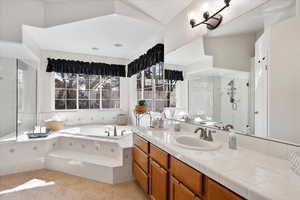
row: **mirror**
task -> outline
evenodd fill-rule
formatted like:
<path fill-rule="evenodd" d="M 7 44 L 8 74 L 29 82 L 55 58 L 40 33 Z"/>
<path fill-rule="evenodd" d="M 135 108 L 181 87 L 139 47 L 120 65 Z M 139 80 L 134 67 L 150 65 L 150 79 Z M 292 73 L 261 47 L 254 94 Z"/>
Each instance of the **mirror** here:
<path fill-rule="evenodd" d="M 184 71 L 185 80 L 177 90 L 180 94 L 178 108 L 181 114 L 173 118 L 195 124 L 216 128 L 222 128 L 228 125 L 239 133 L 289 143 L 300 144 L 300 130 L 297 119 L 300 109 L 300 97 L 297 87 L 300 73 L 298 63 L 300 40 L 300 19 L 297 15 L 295 0 L 280 1 L 272 0 L 267 3 L 227 23 L 212 31 L 173 51 L 166 54 L 165 64 L 179 67 Z M 183 109 L 186 114 L 182 114 Z"/>

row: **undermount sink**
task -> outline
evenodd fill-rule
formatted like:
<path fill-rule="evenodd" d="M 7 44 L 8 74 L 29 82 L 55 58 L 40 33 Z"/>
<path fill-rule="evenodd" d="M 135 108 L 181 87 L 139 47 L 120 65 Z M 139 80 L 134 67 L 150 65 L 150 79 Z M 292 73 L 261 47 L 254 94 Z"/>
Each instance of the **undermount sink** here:
<path fill-rule="evenodd" d="M 211 151 L 219 149 L 222 145 L 220 143 L 216 142 L 210 142 L 200 139 L 199 137 L 186 135 L 181 135 L 183 136 L 178 136 L 174 138 L 174 143 L 179 146 L 183 148 L 194 150 L 207 151 Z"/>

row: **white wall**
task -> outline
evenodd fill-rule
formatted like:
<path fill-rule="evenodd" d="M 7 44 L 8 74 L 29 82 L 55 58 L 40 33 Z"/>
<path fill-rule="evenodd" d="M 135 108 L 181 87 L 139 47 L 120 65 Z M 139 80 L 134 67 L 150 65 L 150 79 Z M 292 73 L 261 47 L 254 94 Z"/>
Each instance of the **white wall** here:
<path fill-rule="evenodd" d="M 28 0 L 24 1 L 16 0 L 0 0 L 0 40 L 15 41 L 20 42 L 22 39 L 22 25 L 25 24 L 40 27 L 44 27 L 44 7 L 42 1 L 34 0 Z"/>
<path fill-rule="evenodd" d="M 114 110 L 82 110 L 75 112 L 70 111 L 62 112 L 55 112 L 54 107 L 54 88 L 53 73 L 46 73 L 47 61 L 47 57 L 53 58 L 57 58 L 73 60 L 78 60 L 90 62 L 99 62 L 119 64 L 127 64 L 129 61 L 125 59 L 112 58 L 106 57 L 78 54 L 64 52 L 54 51 L 48 51 L 44 50 L 46 51 L 42 51 L 41 65 L 38 74 L 38 108 L 40 114 L 39 119 L 40 122 L 53 116 L 53 115 L 57 115 L 66 120 L 67 125 L 68 124 L 101 123 L 99 122 L 107 123 L 111 123 L 115 118 L 117 114 L 121 113 L 128 113 L 129 107 L 129 82 L 127 78 L 121 78 L 120 92 L 121 102 L 120 109 Z"/>
<path fill-rule="evenodd" d="M 300 144 L 300 134 L 299 118 L 300 108 L 299 104 L 300 100 L 300 94 L 299 90 L 300 80 L 300 70 L 299 66 L 300 44 L 299 36 L 300 34 L 300 17 L 294 17 L 279 24 L 273 25 L 271 29 L 270 54 L 269 81 L 269 131 L 270 137 L 284 140 Z"/>
<path fill-rule="evenodd" d="M 300 13 L 300 0 L 296 0 L 296 11 L 298 17 Z"/>
<path fill-rule="evenodd" d="M 205 53 L 207 55 L 213 56 L 213 65 L 214 67 L 230 69 L 235 70 L 246 71 L 250 71 L 251 62 L 250 61 L 251 57 L 254 57 L 255 53 L 255 44 L 256 34 L 241 34 L 239 35 L 234 35 L 218 37 L 205 37 L 204 41 Z"/>

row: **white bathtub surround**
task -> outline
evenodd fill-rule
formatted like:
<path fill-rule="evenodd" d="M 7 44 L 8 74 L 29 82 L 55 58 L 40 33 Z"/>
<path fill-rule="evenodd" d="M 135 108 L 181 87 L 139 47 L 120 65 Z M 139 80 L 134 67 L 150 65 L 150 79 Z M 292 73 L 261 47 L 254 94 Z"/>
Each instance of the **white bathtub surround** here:
<path fill-rule="evenodd" d="M 83 136 L 69 135 L 54 133 L 47 138 L 32 140 L 28 140 L 25 136 L 18 142 L 14 142 L 4 143 L 0 145 L 0 155 L 1 159 L 0 172 L 0 176 L 20 172 L 46 168 L 49 169 L 56 170 L 91 179 L 112 184 L 127 181 L 132 179 L 131 168 L 131 160 L 132 136 L 128 136 L 118 140 L 115 140 Z"/>
<path fill-rule="evenodd" d="M 123 162 L 128 160 L 131 152 L 131 148 L 121 148 L 117 142 L 99 141 L 88 140 L 84 140 L 77 138 L 61 137 L 58 142 L 57 147 L 46 155 L 45 163 L 45 167 L 48 169 L 59 171 L 107 183 L 113 184 L 122 182 L 127 181 L 131 179 L 131 164 L 128 162 Z"/>
<path fill-rule="evenodd" d="M 132 132 L 132 127 L 130 126 L 125 126 L 109 125 L 89 124 L 85 125 L 67 126 L 65 128 L 57 132 L 60 133 L 78 135 L 88 136 L 106 138 L 115 139 L 119 139 L 127 136 L 131 134 Z M 114 127 L 116 127 L 117 136 L 114 136 Z M 108 135 L 107 131 L 108 133 L 109 131 L 109 137 Z"/>
<path fill-rule="evenodd" d="M 65 125 L 70 126 L 86 124 L 115 124 L 117 120 L 117 115 L 126 113 L 126 111 L 119 109 L 109 109 L 107 110 L 88 110 L 70 111 L 44 112 L 39 114 L 39 125 L 43 126 L 44 124 L 45 126 L 45 120 L 51 119 L 53 116 L 57 116 L 64 121 Z"/>
<path fill-rule="evenodd" d="M 249 200 L 283 200 L 298 199 L 300 195 L 300 177 L 293 173 L 289 166 L 288 160 L 279 158 L 246 148 L 239 143 L 239 146 L 237 150 L 229 150 L 227 143 L 227 136 L 224 134 L 214 134 L 215 141 L 224 143 L 221 149 L 214 151 L 198 151 L 185 149 L 178 146 L 173 143 L 173 136 L 184 134 L 192 134 L 192 131 L 177 133 L 179 132 L 142 129 L 138 129 L 134 131 L 139 135 L 165 151 L 203 173 L 228 188 Z M 252 143 L 254 147 L 257 144 Z M 243 140 L 241 143 L 245 143 Z"/>

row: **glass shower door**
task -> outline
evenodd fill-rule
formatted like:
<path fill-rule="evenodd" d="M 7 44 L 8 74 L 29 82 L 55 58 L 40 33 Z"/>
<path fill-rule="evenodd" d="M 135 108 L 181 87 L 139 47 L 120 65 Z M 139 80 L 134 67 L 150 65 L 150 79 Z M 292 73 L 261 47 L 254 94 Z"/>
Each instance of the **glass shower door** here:
<path fill-rule="evenodd" d="M 17 63 L 16 59 L 0 57 L 0 142 L 5 141 L 16 140 L 17 136 L 17 128 L 16 126 L 17 116 Z"/>
<path fill-rule="evenodd" d="M 37 72 L 33 65 L 29 63 L 19 60 L 17 60 L 17 86 L 18 106 L 17 104 L 18 110 L 18 115 L 17 128 L 18 138 L 27 137 L 25 133 L 32 131 L 36 125 L 37 119 L 37 82 Z"/>

